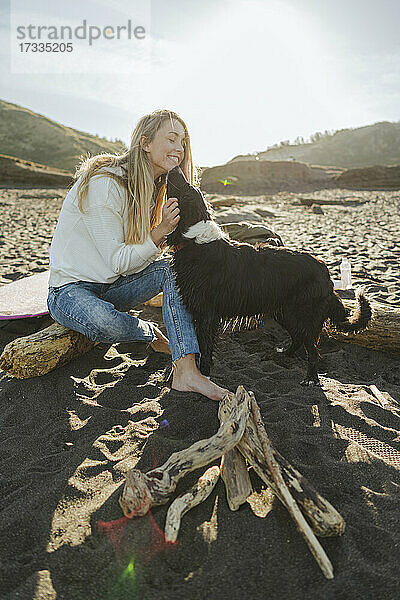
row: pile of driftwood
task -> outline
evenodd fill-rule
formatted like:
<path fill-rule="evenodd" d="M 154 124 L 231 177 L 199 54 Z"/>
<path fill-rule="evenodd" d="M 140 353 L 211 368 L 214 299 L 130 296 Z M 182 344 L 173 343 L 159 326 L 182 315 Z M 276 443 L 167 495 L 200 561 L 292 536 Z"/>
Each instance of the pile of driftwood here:
<path fill-rule="evenodd" d="M 225 484 L 228 503 L 231 510 L 237 510 L 253 491 L 247 467 L 252 467 L 262 481 L 267 484 L 286 507 L 326 578 L 333 578 L 333 566 L 315 535 L 322 537 L 342 535 L 345 528 L 344 520 L 334 507 L 315 490 L 307 480 L 274 449 L 265 429 L 254 394 L 239 386 L 235 394 L 229 392 L 219 404 L 220 428 L 214 436 L 197 442 L 185 450 L 172 454 L 164 464 L 146 473 L 133 469 L 127 473 L 123 492 L 119 501 L 125 517 L 144 516 L 151 507 L 167 503 L 173 494 L 178 481 L 186 474 L 221 458 L 220 466 L 213 466 L 206 471 L 193 487 L 173 501 L 168 510 L 165 527 L 165 537 L 168 542 L 176 542 L 182 516 L 189 510 L 207 498 L 216 484 L 220 474 Z"/>

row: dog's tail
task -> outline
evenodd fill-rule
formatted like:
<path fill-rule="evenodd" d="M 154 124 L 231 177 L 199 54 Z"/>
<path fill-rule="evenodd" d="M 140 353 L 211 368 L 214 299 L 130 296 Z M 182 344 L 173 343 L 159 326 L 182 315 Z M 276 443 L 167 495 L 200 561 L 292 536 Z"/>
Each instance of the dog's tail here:
<path fill-rule="evenodd" d="M 349 333 L 356 333 L 366 328 L 371 320 L 372 314 L 370 303 L 364 294 L 363 290 L 359 288 L 356 292 L 357 305 L 353 312 L 345 308 L 339 296 L 334 291 L 330 299 L 330 312 L 328 316 L 335 329 L 342 332 Z"/>

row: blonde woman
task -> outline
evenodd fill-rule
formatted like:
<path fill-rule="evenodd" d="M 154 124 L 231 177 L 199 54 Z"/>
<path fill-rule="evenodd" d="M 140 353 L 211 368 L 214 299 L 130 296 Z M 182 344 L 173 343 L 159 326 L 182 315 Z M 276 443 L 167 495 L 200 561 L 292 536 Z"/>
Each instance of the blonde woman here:
<path fill-rule="evenodd" d="M 83 161 L 76 173 L 76 181 L 64 200 L 50 249 L 50 272 L 48 302 L 49 311 L 54 320 L 99 342 L 113 343 L 131 341 L 148 341 L 154 350 L 172 354 L 173 374 L 172 389 L 200 393 L 213 400 L 220 400 L 227 391 L 203 376 L 197 368 L 196 359 L 200 352 L 191 317 L 181 302 L 168 261 L 160 257 L 167 235 L 175 229 L 180 218 L 177 198 L 166 199 L 165 179 L 167 171 L 179 164 L 189 182 L 194 183 L 194 171 L 188 130 L 184 122 L 176 113 L 166 110 L 158 110 L 141 118 L 133 132 L 129 150 L 123 155 L 101 154 Z M 127 313 L 133 307 L 153 297 L 163 291 L 163 318 L 168 334 L 168 339 L 154 325 Z"/>

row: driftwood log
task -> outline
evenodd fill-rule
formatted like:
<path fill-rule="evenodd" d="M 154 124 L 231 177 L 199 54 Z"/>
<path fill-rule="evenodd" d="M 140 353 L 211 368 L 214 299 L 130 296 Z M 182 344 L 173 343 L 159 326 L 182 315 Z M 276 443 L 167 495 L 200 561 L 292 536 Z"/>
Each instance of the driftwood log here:
<path fill-rule="evenodd" d="M 162 291 L 161 293 L 149 300 L 144 302 L 143 304 L 149 306 L 158 307 L 162 307 L 163 295 Z"/>
<path fill-rule="evenodd" d="M 272 448 L 274 459 L 279 466 L 284 481 L 316 535 L 323 537 L 337 536 L 343 534 L 345 527 L 345 523 L 342 517 L 331 504 L 316 491 L 306 478 L 301 475 L 279 452 Z M 275 493 L 279 499 L 283 502 L 280 490 L 276 486 L 274 478 L 266 461 L 254 418 L 249 414 L 244 433 L 236 447 L 241 453 L 257 474 Z M 227 418 L 234 402 L 234 395 L 230 394 L 219 408 L 219 416 L 221 423 Z M 255 397 L 250 392 L 250 398 Z"/>
<path fill-rule="evenodd" d="M 94 342 L 80 333 L 71 330 L 55 322 L 47 328 L 33 334 L 12 341 L 6 345 L 0 357 L 0 368 L 19 379 L 23 379 L 43 375 L 56 368 L 84 354 L 94 346 Z"/>
<path fill-rule="evenodd" d="M 217 465 L 208 469 L 189 491 L 176 498 L 169 507 L 166 518 L 165 531 L 165 537 L 167 542 L 175 542 L 178 535 L 182 517 L 192 508 L 207 499 L 217 482 L 220 474 L 220 469 Z"/>
<path fill-rule="evenodd" d="M 163 465 L 145 473 L 135 469 L 128 471 L 124 488 L 119 503 L 126 517 L 141 516 L 147 513 L 150 508 L 155 505 L 165 504 L 170 498 L 176 487 L 178 480 L 189 472 L 206 465 L 220 457 L 236 445 L 242 436 L 250 410 L 249 397 L 243 387 L 240 385 L 235 396 L 236 401 L 231 408 L 227 417 L 215 435 L 208 439 L 201 440 L 188 448 L 179 452 L 173 453 Z M 221 405 L 229 400 L 228 395 L 221 401 Z"/>
<path fill-rule="evenodd" d="M 310 207 L 313 205 L 329 205 L 333 206 L 337 205 L 348 206 L 357 206 L 365 203 L 367 201 L 362 199 L 349 197 L 348 199 L 341 199 L 343 200 L 335 199 L 327 199 L 319 198 L 321 199 L 313 198 L 299 198 L 299 204 Z"/>
<path fill-rule="evenodd" d="M 253 490 L 245 460 L 239 451 L 236 447 L 231 450 L 222 456 L 221 465 L 221 476 L 225 485 L 227 500 L 229 507 L 232 511 L 236 511 L 247 499 L 251 494 Z"/>
<path fill-rule="evenodd" d="M 371 302 L 372 314 L 372 318 L 367 329 L 356 334 L 338 332 L 326 325 L 324 327 L 323 333 L 340 341 L 345 341 L 370 348 L 375 350 L 390 351 L 395 352 L 400 350 L 400 310 L 396 308 L 386 306 L 375 302 Z M 356 302 L 351 300 L 341 299 L 346 308 L 354 309 Z"/>

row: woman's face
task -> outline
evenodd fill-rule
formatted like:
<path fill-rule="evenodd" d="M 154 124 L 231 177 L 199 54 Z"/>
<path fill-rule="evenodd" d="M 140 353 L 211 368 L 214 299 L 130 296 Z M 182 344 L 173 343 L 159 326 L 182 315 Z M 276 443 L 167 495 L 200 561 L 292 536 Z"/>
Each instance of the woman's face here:
<path fill-rule="evenodd" d="M 184 157 L 185 145 L 185 130 L 181 123 L 175 119 L 166 119 L 160 127 L 151 142 L 147 142 L 143 135 L 140 141 L 143 149 L 147 152 L 149 158 L 153 165 L 155 179 L 181 163 Z"/>

